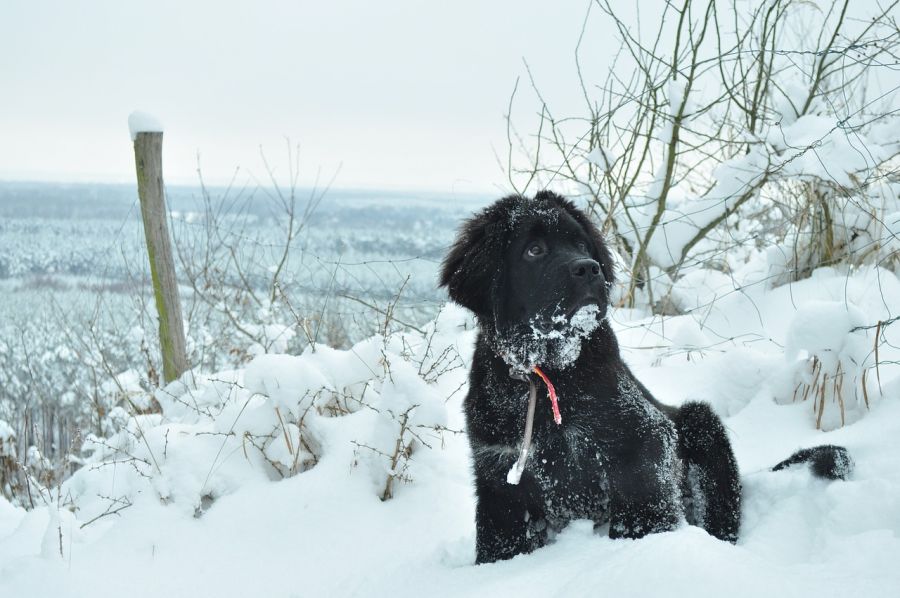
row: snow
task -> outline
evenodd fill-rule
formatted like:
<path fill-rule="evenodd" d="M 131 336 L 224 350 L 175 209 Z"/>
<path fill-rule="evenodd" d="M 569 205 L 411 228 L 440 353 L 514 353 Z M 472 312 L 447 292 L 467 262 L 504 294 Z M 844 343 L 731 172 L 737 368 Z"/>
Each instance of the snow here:
<path fill-rule="evenodd" d="M 540 315 L 534 318 L 525 336 L 502 341 L 502 351 L 505 360 L 515 372 L 532 372 L 535 366 L 554 369 L 565 369 L 573 365 L 580 355 L 583 340 L 588 337 L 601 323 L 599 306 L 595 305 L 585 305 L 569 316 L 557 310 L 550 318 L 550 327 L 544 326 Z"/>
<path fill-rule="evenodd" d="M 5 421 L 0 418 L 0 458 L 7 457 L 14 460 L 16 456 L 16 448 L 15 441 L 16 435 L 14 429 Z"/>
<path fill-rule="evenodd" d="M 800 308 L 792 319 L 788 330 L 785 351 L 787 366 L 788 386 L 776 397 L 784 402 L 796 400 L 796 395 L 809 396 L 812 391 L 813 402 L 818 398 L 820 406 L 817 410 L 817 425 L 826 429 L 833 429 L 864 415 L 869 403 L 869 384 L 865 373 L 874 366 L 874 332 L 867 329 L 868 320 L 862 310 L 848 301 L 812 301 Z M 873 386 L 872 397 L 878 396 Z"/>
<path fill-rule="evenodd" d="M 123 429 L 106 439 L 91 439 L 85 467 L 28 513 L 0 499 L 0 595 L 5 596 L 308 596 L 647 596 L 893 596 L 900 585 L 900 384 L 897 331 L 885 328 L 880 385 L 869 377 L 870 404 L 844 425 L 825 432 L 817 429 L 812 402 L 779 396 L 804 358 L 833 355 L 832 366 L 851 356 L 860 365 L 875 332 L 851 330 L 887 318 L 900 302 L 900 282 L 894 274 L 873 267 L 853 270 L 821 269 L 808 279 L 781 287 L 755 286 L 726 294 L 717 275 L 680 297 L 687 315 L 664 319 L 621 308 L 610 315 L 626 358 L 638 377 L 664 403 L 706 399 L 725 420 L 744 479 L 744 513 L 740 540 L 733 546 L 688 525 L 638 540 L 612 540 L 585 521 L 574 522 L 546 547 L 504 562 L 474 567 L 474 499 L 468 445 L 462 429 L 462 401 L 474 341 L 473 322 L 465 310 L 449 304 L 424 332 L 371 338 L 344 352 L 320 346 L 301 355 L 259 355 L 243 369 L 206 375 L 195 372 L 155 394 L 163 413 L 127 417 Z M 773 473 L 767 469 L 799 448 L 826 443 L 847 446 L 857 466 L 847 482 L 828 482 L 814 478 L 804 466 Z M 407 459 L 388 460 L 399 440 L 410 451 Z M 387 479 L 393 476 L 392 498 L 382 501 Z M 92 519 L 126 503 L 122 511 Z"/>
<path fill-rule="evenodd" d="M 134 111 L 129 116 L 128 123 L 131 140 L 134 141 L 138 133 L 149 132 L 163 132 L 163 127 L 160 121 L 154 116 L 148 113 L 140 111 Z"/>
<path fill-rule="evenodd" d="M 598 145 L 585 155 L 586 160 L 599 168 L 603 173 L 607 173 L 611 171 L 615 163 L 619 160 L 619 156 L 617 155 L 611 150 Z"/>
<path fill-rule="evenodd" d="M 4 420 L 0 420 L 0 442 L 11 439 L 15 437 L 15 433 L 11 426 Z"/>
<path fill-rule="evenodd" d="M 856 185 L 850 176 L 875 167 L 879 163 L 889 158 L 895 152 L 870 140 L 860 139 L 857 135 L 843 131 L 841 123 L 835 118 L 815 115 L 804 115 L 791 124 L 771 131 L 768 140 L 776 150 L 785 151 L 790 162 L 785 164 L 785 173 L 803 177 L 815 176 L 826 181 L 832 181 L 849 188 Z M 810 147 L 814 151 L 804 151 Z"/>
<path fill-rule="evenodd" d="M 680 184 L 670 189 L 665 208 L 647 249 L 654 264 L 661 268 L 671 268 L 681 263 L 685 249 L 699 231 L 746 199 L 756 197 L 752 204 L 762 208 L 758 196 L 765 180 L 780 180 L 794 184 L 803 181 L 813 182 L 822 187 L 833 186 L 846 190 L 857 189 L 862 180 L 873 189 L 853 201 L 839 202 L 841 215 L 836 224 L 837 241 L 845 236 L 848 247 L 859 253 L 870 250 L 873 241 L 885 245 L 882 255 L 888 255 L 898 247 L 895 233 L 897 193 L 881 183 L 876 170 L 896 153 L 895 138 L 885 134 L 885 130 L 895 131 L 893 122 L 874 127 L 869 136 L 835 117 L 808 114 L 767 129 L 766 134 L 744 152 L 716 164 L 711 174 L 713 183 L 708 190 L 699 195 L 696 189 L 685 189 Z M 663 188 L 666 163 L 662 161 L 644 193 L 630 200 L 637 230 L 642 231 L 649 227 L 657 208 L 655 201 Z M 684 92 L 683 84 L 670 81 L 669 92 L 677 101 Z M 666 122 L 660 128 L 658 138 L 665 143 L 671 135 L 671 123 Z M 602 152 L 587 158 L 598 166 L 602 165 Z M 623 219 L 620 225 L 626 232 L 633 227 Z M 633 232 L 628 232 L 633 242 L 637 241 Z M 676 101 L 672 105 L 675 110 L 680 104 Z"/>

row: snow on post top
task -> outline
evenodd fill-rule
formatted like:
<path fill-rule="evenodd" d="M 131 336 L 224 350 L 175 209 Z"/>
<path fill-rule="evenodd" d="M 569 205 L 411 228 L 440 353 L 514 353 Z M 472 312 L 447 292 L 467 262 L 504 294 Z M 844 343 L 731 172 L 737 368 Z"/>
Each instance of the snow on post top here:
<path fill-rule="evenodd" d="M 129 115 L 128 122 L 131 140 L 134 141 L 138 133 L 147 132 L 163 132 L 163 127 L 160 121 L 150 114 L 140 111 L 134 111 Z"/>

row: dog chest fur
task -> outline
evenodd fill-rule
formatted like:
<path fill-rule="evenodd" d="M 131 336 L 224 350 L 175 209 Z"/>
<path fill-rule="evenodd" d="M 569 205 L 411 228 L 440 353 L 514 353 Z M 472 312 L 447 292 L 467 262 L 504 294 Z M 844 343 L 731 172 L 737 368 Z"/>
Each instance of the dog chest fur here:
<path fill-rule="evenodd" d="M 573 519 L 592 519 L 597 526 L 608 522 L 610 515 L 609 468 L 632 468 L 639 459 L 622 447 L 633 447 L 638 453 L 645 442 L 656 443 L 660 437 L 666 440 L 649 475 L 670 494 L 666 499 L 673 504 L 678 503 L 677 472 L 681 469 L 676 454 L 676 436 L 673 424 L 646 399 L 628 371 L 597 357 L 589 347 L 570 370 L 555 371 L 552 379 L 560 398 L 562 425 L 553 422 L 545 388 L 539 385 L 532 444 L 520 487 L 512 486 L 506 491 L 530 496 L 525 502 L 540 502 L 541 509 L 528 515 L 530 519 L 544 519 L 551 530 L 558 530 Z M 467 397 L 468 430 L 476 474 L 497 484 L 506 484 L 506 474 L 516 460 L 523 441 L 529 385 L 509 377 L 508 366 L 492 353 L 483 338 L 478 343 L 487 368 L 473 367 L 470 388 L 478 390 Z M 596 375 L 585 378 L 584 373 L 596 370 Z M 616 383 L 604 385 L 601 381 L 611 379 Z"/>

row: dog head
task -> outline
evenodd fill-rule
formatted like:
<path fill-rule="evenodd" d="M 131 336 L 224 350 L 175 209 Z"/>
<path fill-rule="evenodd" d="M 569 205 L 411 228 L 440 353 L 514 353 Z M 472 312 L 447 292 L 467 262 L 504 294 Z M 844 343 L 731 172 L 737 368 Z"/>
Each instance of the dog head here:
<path fill-rule="evenodd" d="M 488 333 L 496 349 L 514 368 L 527 369 L 535 365 L 564 367 L 572 361 L 572 353 L 605 316 L 613 277 L 612 260 L 600 233 L 585 214 L 571 202 L 551 192 L 542 191 L 532 199 L 511 195 L 496 202 L 465 222 L 443 264 L 439 283 L 447 288 L 452 299 L 475 313 L 483 330 Z"/>

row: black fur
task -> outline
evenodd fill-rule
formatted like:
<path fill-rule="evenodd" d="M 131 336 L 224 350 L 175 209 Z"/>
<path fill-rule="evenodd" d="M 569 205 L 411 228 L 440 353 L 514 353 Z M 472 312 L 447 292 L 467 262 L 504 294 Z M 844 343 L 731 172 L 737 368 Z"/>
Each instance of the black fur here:
<path fill-rule="evenodd" d="M 832 445 L 822 445 L 800 450 L 787 459 L 773 467 L 771 471 L 778 471 L 796 464 L 809 463 L 812 471 L 817 477 L 833 480 L 846 480 L 853 468 L 853 462 L 847 450 L 843 447 Z"/>
<path fill-rule="evenodd" d="M 737 466 L 723 425 L 707 404 L 690 402 L 678 409 L 659 403 L 635 377 L 620 357 L 617 340 L 604 317 L 614 276 L 611 256 L 598 230 L 573 203 L 546 190 L 532 199 L 516 196 L 504 197 L 466 222 L 444 262 L 440 278 L 453 300 L 474 312 L 479 321 L 479 330 L 464 409 L 473 459 L 477 499 L 476 520 L 477 563 L 491 562 L 534 550 L 574 518 L 592 519 L 598 528 L 609 524 L 609 537 L 639 538 L 649 533 L 674 529 L 684 517 L 720 539 L 736 541 L 739 529 L 741 489 Z M 519 485 L 505 481 L 523 440 L 529 388 L 520 378 L 529 375 L 540 389 L 531 450 Z M 597 319 L 577 341 L 575 353 L 566 341 L 568 318 L 587 304 Z M 544 370 L 558 390 L 562 425 L 555 424 L 541 383 L 530 371 L 535 364 Z"/>
<path fill-rule="evenodd" d="M 741 489 L 736 461 L 731 449 L 724 426 L 708 405 L 700 402 L 688 402 L 675 412 L 673 417 L 679 436 L 679 456 L 685 471 L 682 485 L 685 504 L 690 505 L 685 514 L 688 522 L 704 528 L 713 536 L 733 542 L 738 539 Z"/>

